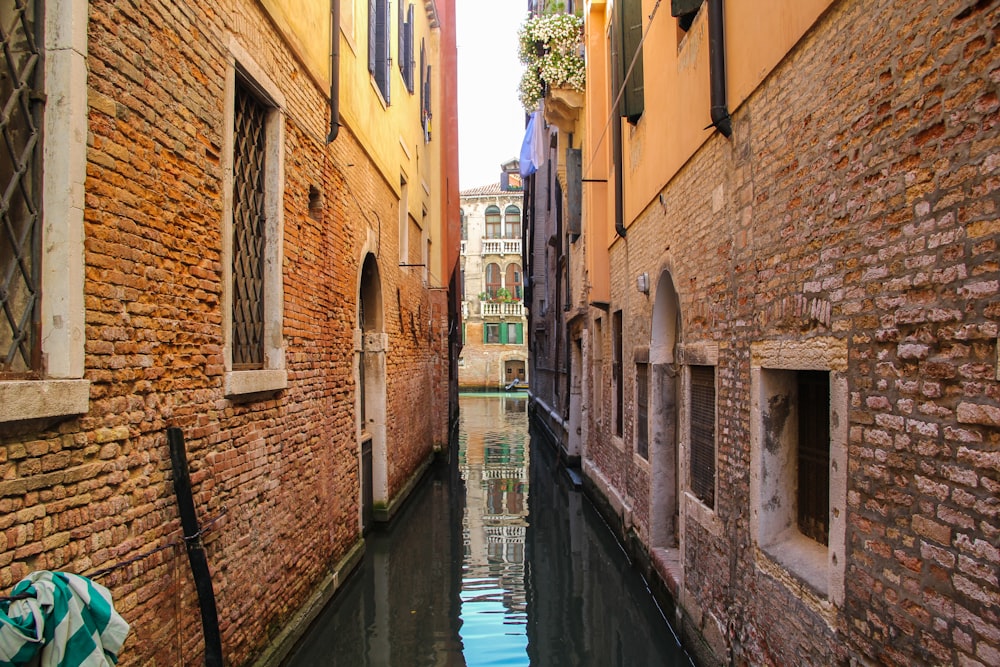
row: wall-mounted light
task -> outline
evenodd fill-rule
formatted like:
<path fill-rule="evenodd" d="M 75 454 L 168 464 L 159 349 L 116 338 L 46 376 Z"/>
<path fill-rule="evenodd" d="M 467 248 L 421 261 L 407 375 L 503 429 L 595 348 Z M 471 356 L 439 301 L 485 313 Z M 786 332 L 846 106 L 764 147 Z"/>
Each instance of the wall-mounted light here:
<path fill-rule="evenodd" d="M 637 277 L 637 287 L 638 291 L 644 294 L 648 294 L 650 289 L 649 284 L 649 278 L 648 273 L 644 272 Z"/>

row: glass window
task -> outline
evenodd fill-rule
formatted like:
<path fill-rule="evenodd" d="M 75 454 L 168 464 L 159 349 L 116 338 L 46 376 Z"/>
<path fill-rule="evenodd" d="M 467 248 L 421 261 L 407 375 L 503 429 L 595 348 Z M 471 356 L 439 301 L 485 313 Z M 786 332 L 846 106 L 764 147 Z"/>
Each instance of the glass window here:
<path fill-rule="evenodd" d="M 517 206 L 511 205 L 506 208 L 504 216 L 505 228 L 504 237 L 513 239 L 521 237 L 521 221 L 520 210 Z"/>
<path fill-rule="evenodd" d="M 486 238 L 491 239 L 501 238 L 501 213 L 499 208 L 495 206 L 490 206 L 486 209 L 485 216 Z"/>

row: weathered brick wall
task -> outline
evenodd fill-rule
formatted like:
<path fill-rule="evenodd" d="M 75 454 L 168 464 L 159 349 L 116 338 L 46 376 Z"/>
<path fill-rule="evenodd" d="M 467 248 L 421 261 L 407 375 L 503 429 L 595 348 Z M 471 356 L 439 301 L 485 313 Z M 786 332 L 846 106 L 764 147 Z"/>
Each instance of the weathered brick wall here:
<path fill-rule="evenodd" d="M 706 611 L 719 620 L 730 654 L 718 658 L 754 664 L 828 664 L 844 660 L 910 664 L 996 664 L 1000 658 L 1000 595 L 998 591 L 1000 487 L 1000 385 L 997 381 L 998 213 L 1000 174 L 1000 55 L 996 1 L 907 2 L 837 2 L 740 108 L 733 111 L 734 137 L 713 136 L 664 190 L 665 204 L 654 201 L 612 250 L 612 307 L 625 309 L 626 416 L 632 414 L 634 378 L 630 351 L 649 342 L 653 301 L 635 290 L 635 275 L 670 270 L 681 301 L 682 342 L 706 340 L 718 343 L 718 534 L 689 516 L 684 527 L 684 580 L 692 623 L 707 628 Z M 756 566 L 750 532 L 750 343 L 759 340 L 802 340 L 821 335 L 846 339 L 849 357 L 849 398 L 846 599 L 828 621 L 790 585 Z M 625 452 L 612 445 L 606 389 L 604 431 L 589 445 L 592 462 L 632 503 L 637 534 L 647 535 L 652 521 L 644 492 L 647 467 L 631 453 L 631 422 L 626 422 Z M 606 318 L 603 376 L 610 385 L 610 318 Z"/>
<path fill-rule="evenodd" d="M 89 17 L 89 122 L 86 194 L 86 376 L 91 382 L 90 412 L 56 424 L 5 424 L 0 433 L 0 586 L 6 590 L 34 569 L 58 569 L 89 574 L 168 544 L 174 545 L 101 577 L 132 629 L 119 664 L 193 664 L 201 661 L 201 623 L 177 515 L 165 428 L 178 425 L 186 438 L 195 497 L 213 577 L 227 664 L 243 664 L 257 654 L 330 569 L 359 539 L 358 447 L 356 441 L 354 336 L 360 266 L 366 249 L 379 256 L 388 347 L 388 440 L 391 453 L 390 494 L 398 493 L 446 435 L 447 393 L 447 317 L 443 301 L 434 310 L 419 271 L 396 269 L 396 229 L 373 221 L 395 219 L 398 199 L 347 127 L 329 149 L 325 144 L 328 116 L 326 95 L 306 75 L 256 3 L 145 2 L 138 5 L 92 0 Z M 285 151 L 284 334 L 288 388 L 267 399 L 236 403 L 223 397 L 221 202 L 226 48 L 231 33 L 286 95 Z M 319 191 L 322 207 L 310 210 L 310 188 Z"/>

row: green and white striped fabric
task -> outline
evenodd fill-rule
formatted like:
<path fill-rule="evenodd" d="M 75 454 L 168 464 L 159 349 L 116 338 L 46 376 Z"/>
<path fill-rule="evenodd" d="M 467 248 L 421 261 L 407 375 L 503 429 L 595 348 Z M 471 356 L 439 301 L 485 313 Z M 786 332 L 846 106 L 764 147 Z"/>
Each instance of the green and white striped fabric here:
<path fill-rule="evenodd" d="M 113 607 L 110 593 L 105 587 L 79 575 L 61 572 L 37 571 L 20 581 L 11 593 L 11 598 L 25 593 L 27 598 L 0 602 L 0 665 L 52 667 L 103 667 L 116 665 L 119 652 L 130 627 Z"/>

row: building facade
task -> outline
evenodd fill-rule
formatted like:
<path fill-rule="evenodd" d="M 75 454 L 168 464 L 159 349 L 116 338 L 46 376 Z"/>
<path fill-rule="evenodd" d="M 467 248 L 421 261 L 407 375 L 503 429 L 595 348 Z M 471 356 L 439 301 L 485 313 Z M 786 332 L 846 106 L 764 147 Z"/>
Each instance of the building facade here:
<path fill-rule="evenodd" d="M 463 347 L 459 361 L 459 384 L 462 389 L 499 389 L 528 384 L 528 338 L 522 260 L 523 192 L 517 163 L 515 159 L 502 165 L 502 179 L 499 183 L 463 191 L 460 196 L 462 229 L 461 268 L 463 279 Z"/>
<path fill-rule="evenodd" d="M 288 619 L 313 613 L 357 562 L 370 521 L 390 519 L 436 453 L 447 445 L 457 378 L 452 358 L 459 347 L 458 198 L 454 94 L 455 48 L 453 0 L 407 3 L 298 0 L 118 3 L 101 0 L 30 0 L 3 8 L 7 75 L 1 93 L 9 110 L 0 172 L 8 195 L 0 238 L 0 496 L 4 537 L 0 546 L 0 585 L 5 591 L 34 570 L 64 570 L 93 577 L 110 589 L 120 613 L 133 627 L 118 664 L 192 664 L 215 649 L 205 639 L 178 513 L 179 469 L 170 454 L 185 459 L 217 609 L 218 663 L 277 662 L 296 633 Z"/>
<path fill-rule="evenodd" d="M 534 347 L 534 365 L 565 369 L 561 385 L 545 389 L 533 380 L 533 412 L 569 459 L 579 459 L 585 483 L 665 597 L 671 598 L 686 644 L 705 664 L 995 664 L 1000 658 L 1000 548 L 997 449 L 1000 433 L 997 330 L 1000 137 L 998 90 L 997 2 L 779 1 L 769 10 L 733 0 L 595 1 L 584 3 L 587 86 L 583 103 L 568 105 L 551 90 L 544 110 L 557 135 L 546 167 L 527 180 L 529 225 L 538 225 L 528 249 L 532 318 L 540 316 L 540 303 L 557 303 L 559 347 Z M 553 198 L 572 211 L 575 178 L 580 188 L 581 233 L 551 215 Z"/>

